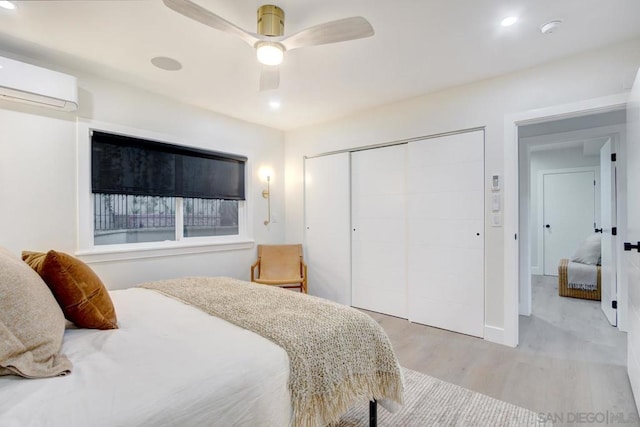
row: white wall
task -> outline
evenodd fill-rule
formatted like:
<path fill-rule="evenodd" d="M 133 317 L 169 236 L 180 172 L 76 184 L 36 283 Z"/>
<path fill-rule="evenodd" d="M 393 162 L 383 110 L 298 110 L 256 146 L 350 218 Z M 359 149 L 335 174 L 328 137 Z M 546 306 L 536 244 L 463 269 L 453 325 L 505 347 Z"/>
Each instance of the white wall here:
<path fill-rule="evenodd" d="M 78 163 L 76 121 L 77 117 L 170 136 L 184 144 L 220 151 L 247 155 L 250 163 L 247 203 L 252 214 L 249 218 L 256 243 L 281 243 L 284 239 L 284 166 L 284 137 L 282 132 L 177 103 L 161 96 L 66 69 L 61 71 L 75 74 L 79 77 L 80 110 L 76 113 L 63 113 L 0 100 L 0 221 L 2 225 L 0 244 L 18 255 L 23 250 L 61 250 L 72 254 L 78 249 L 77 188 L 77 173 Z M 227 275 L 249 280 L 249 268 L 255 257 L 255 248 L 248 249 L 96 263 L 90 264 L 110 289 L 123 288 L 143 281 L 189 275 Z M 261 195 L 262 186 L 257 176 L 257 169 L 265 164 L 274 170 L 272 181 L 272 213 L 278 222 L 265 227 L 262 222 L 266 217 L 266 202 Z"/>
<path fill-rule="evenodd" d="M 538 176 L 540 171 L 550 170 L 567 169 L 590 166 L 593 166 L 597 168 L 596 177 L 599 177 L 599 156 L 584 156 L 582 147 L 569 148 L 556 150 L 535 151 L 530 154 L 530 202 L 529 206 L 530 212 L 530 221 L 529 221 L 531 241 L 531 270 L 532 274 L 543 274 L 542 257 L 542 235 L 539 231 L 542 224 L 542 218 L 540 217 L 539 182 Z M 597 185 L 595 194 L 596 210 L 595 215 L 597 224 L 599 224 L 600 200 L 600 186 Z"/>
<path fill-rule="evenodd" d="M 303 156 L 326 152 L 475 127 L 486 126 L 485 179 L 486 197 L 490 194 L 489 175 L 503 172 L 504 138 L 504 121 L 507 114 L 604 96 L 625 91 L 623 84 L 630 74 L 640 66 L 640 39 L 590 52 L 519 72 L 419 97 L 374 109 L 336 121 L 291 131 L 286 134 L 285 168 L 286 178 L 286 241 L 301 241 L 303 234 Z M 491 227 L 486 223 L 485 323 L 495 331 L 504 326 L 503 229 Z M 486 204 L 486 217 L 490 218 L 490 204 Z"/>

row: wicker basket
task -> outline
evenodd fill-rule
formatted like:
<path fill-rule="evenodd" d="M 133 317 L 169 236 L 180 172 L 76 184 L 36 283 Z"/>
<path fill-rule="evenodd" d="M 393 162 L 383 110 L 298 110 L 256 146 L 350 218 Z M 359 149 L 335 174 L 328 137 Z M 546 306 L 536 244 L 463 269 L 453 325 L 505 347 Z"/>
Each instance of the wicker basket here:
<path fill-rule="evenodd" d="M 597 265 L 597 290 L 593 291 L 569 288 L 568 285 L 568 267 L 569 259 L 561 259 L 558 269 L 558 291 L 560 296 L 594 300 L 601 300 L 601 267 Z"/>

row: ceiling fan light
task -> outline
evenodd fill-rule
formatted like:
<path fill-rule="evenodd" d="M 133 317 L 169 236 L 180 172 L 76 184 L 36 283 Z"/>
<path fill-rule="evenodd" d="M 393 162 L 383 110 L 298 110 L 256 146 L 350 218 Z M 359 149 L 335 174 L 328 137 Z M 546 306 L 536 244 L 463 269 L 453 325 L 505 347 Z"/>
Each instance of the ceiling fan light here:
<path fill-rule="evenodd" d="M 16 9 L 16 8 L 15 4 L 11 1 L 6 0 L 2 0 L 1 2 L 0 0 L 0 7 L 1 7 L 5 9 L 12 10 Z"/>
<path fill-rule="evenodd" d="M 284 48 L 278 43 L 266 42 L 262 42 L 257 45 L 257 58 L 259 62 L 265 65 L 269 65 L 273 66 L 278 65 L 283 61 Z"/>

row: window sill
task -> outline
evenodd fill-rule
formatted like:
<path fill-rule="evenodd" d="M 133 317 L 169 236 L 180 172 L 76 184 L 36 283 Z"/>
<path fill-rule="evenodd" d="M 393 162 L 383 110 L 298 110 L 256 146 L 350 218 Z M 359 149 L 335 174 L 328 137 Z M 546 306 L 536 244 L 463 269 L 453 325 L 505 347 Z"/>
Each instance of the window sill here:
<path fill-rule="evenodd" d="M 88 250 L 75 251 L 75 255 L 88 264 L 118 261 L 166 257 L 180 255 L 249 249 L 254 248 L 255 240 L 239 240 L 241 239 L 221 242 L 189 242 L 179 241 L 155 242 L 151 244 L 110 245 L 98 246 Z"/>

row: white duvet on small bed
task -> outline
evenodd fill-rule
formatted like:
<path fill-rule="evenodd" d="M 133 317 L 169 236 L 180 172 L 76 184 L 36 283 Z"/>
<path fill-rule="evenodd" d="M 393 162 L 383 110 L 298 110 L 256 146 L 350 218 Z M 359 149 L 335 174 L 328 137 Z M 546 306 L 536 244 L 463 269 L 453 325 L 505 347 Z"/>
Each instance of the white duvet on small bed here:
<path fill-rule="evenodd" d="M 110 292 L 117 314 L 120 329 L 105 331 L 82 329 L 68 329 L 65 333 L 62 351 L 74 363 L 73 372 L 69 376 L 46 379 L 27 379 L 15 377 L 0 377 L 0 426 L 62 426 L 67 427 L 106 426 L 286 426 L 291 424 L 292 412 L 288 389 L 289 363 L 286 352 L 274 343 L 255 334 L 153 291 L 142 289 L 128 289 Z"/>

